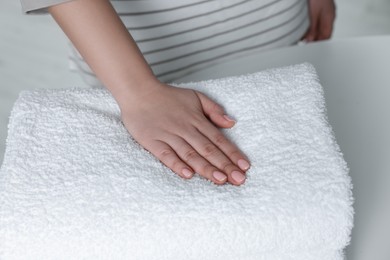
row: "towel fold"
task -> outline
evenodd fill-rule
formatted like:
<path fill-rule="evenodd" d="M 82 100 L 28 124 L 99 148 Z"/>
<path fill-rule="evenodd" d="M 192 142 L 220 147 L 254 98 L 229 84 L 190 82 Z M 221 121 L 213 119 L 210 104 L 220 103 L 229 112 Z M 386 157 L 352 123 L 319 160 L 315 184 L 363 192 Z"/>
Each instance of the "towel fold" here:
<path fill-rule="evenodd" d="M 21 92 L 11 113 L 4 161 L 0 171 L 0 259 L 135 259 L 139 260 L 190 259 L 203 260 L 258 259 L 343 259 L 343 250 L 350 240 L 353 218 L 351 183 L 347 167 L 328 122 L 323 92 L 314 67 L 306 63 L 246 75 L 179 85 L 201 91 L 225 107 L 226 112 L 238 120 L 232 129 L 221 130 L 250 158 L 252 166 L 248 172 L 245 184 L 238 186 L 227 184 L 219 186 L 198 175 L 189 180 L 183 179 L 171 171 L 133 140 L 120 120 L 120 110 L 109 92 L 104 89 L 38 90 Z"/>

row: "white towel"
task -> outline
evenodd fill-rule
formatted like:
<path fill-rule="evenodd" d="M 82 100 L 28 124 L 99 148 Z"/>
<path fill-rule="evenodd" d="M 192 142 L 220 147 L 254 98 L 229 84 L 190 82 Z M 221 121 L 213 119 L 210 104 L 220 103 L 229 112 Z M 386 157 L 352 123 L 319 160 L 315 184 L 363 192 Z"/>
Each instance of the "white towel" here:
<path fill-rule="evenodd" d="M 351 183 L 347 166 L 337 144 L 327 118 L 323 91 L 313 66 L 307 63 L 240 76 L 180 85 L 200 90 L 224 106 L 228 114 L 239 121 L 232 129 L 222 131 L 237 144 L 250 159 L 252 166 L 248 172 L 245 184 L 238 186 L 227 184 L 219 186 L 198 175 L 189 180 L 182 179 L 134 142 L 121 122 L 119 107 L 106 89 L 34 90 L 22 92 L 15 104 L 11 114 L 4 162 L 0 172 L 0 259 L 103 259 L 172 260 L 194 259 L 198 260 L 263 259 L 342 259 L 345 246 L 349 243 L 353 220 Z"/>

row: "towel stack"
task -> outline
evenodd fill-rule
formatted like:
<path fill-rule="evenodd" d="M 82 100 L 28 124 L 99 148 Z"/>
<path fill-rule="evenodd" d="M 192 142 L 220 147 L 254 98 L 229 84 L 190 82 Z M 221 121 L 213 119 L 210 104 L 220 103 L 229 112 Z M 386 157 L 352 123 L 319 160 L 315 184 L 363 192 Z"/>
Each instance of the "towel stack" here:
<path fill-rule="evenodd" d="M 133 140 L 121 122 L 119 109 L 109 92 L 104 89 L 38 90 L 21 92 L 11 114 L 4 162 L 0 171 L 0 259 L 103 259 L 172 260 L 192 259 L 197 260 L 322 259 L 343 259 L 343 250 L 349 242 L 353 219 L 351 184 L 347 166 L 340 151 L 327 118 L 323 91 L 313 66 L 308 63 L 240 76 L 180 85 L 200 90 L 224 106 L 227 112 L 239 121 L 234 127 L 223 131 L 250 159 L 252 166 L 248 172 L 245 184 L 238 186 L 227 184 L 219 186 L 198 175 L 187 181 L 169 170 Z"/>

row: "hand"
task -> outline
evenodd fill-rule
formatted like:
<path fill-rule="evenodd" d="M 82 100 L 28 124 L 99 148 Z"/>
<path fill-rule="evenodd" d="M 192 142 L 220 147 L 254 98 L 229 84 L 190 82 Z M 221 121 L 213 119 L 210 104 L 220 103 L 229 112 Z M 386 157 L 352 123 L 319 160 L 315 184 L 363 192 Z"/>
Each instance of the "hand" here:
<path fill-rule="evenodd" d="M 307 32 L 303 38 L 307 42 L 323 40 L 329 39 L 331 37 L 333 29 L 333 23 L 335 19 L 335 14 L 336 10 L 334 0 L 308 0 L 309 7 L 310 21 L 310 26 Z"/>
<path fill-rule="evenodd" d="M 222 184 L 228 181 L 233 184 L 240 185 L 245 181 L 244 172 L 249 168 L 249 164 L 237 147 L 227 140 L 216 126 L 228 128 L 234 126 L 234 121 L 227 119 L 224 115 L 223 109 L 201 93 L 187 89 L 182 89 L 162 84 L 154 75 L 138 47 L 109 1 L 103 0 L 86 0 L 82 1 L 70 1 L 66 3 L 51 6 L 48 10 L 101 81 L 111 93 L 116 100 L 121 110 L 121 119 L 127 129 L 134 139 L 180 176 L 186 178 L 191 178 L 194 171 L 217 184 Z"/>
<path fill-rule="evenodd" d="M 121 107 L 121 118 L 128 131 L 136 141 L 155 156 L 168 167 L 183 178 L 191 178 L 195 172 L 217 184 L 222 184 L 227 181 L 235 185 L 239 185 L 245 182 L 245 172 L 249 167 L 248 161 L 235 145 L 228 141 L 216 126 L 224 128 L 231 128 L 235 122 L 225 117 L 222 107 L 215 103 L 203 94 L 193 90 L 175 87 L 160 83 L 161 87 L 157 87 L 137 98 L 131 98 L 131 102 L 127 102 L 125 107 Z"/>

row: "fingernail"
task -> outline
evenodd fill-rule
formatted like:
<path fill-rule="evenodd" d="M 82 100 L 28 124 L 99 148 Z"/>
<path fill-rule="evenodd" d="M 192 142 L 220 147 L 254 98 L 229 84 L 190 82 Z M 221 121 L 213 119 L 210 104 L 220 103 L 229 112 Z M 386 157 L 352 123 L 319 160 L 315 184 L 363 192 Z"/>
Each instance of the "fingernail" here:
<path fill-rule="evenodd" d="M 225 180 L 227 177 L 226 175 L 218 171 L 214 171 L 216 172 L 213 172 L 213 177 L 216 179 L 221 182 Z"/>
<path fill-rule="evenodd" d="M 182 173 L 185 177 L 190 178 L 188 177 L 192 177 L 192 175 L 193 175 L 191 171 L 185 168 L 182 170 Z"/>
<path fill-rule="evenodd" d="M 244 181 L 245 180 L 245 176 L 241 173 L 237 171 L 233 171 L 232 173 L 232 177 L 236 182 L 240 183 Z"/>
<path fill-rule="evenodd" d="M 227 121 L 234 122 L 235 124 L 236 121 L 227 115 L 224 115 L 224 117 Z"/>
<path fill-rule="evenodd" d="M 247 161 L 243 159 L 239 159 L 238 161 L 238 165 L 242 171 L 243 169 L 244 171 L 249 169 L 250 165 Z"/>

